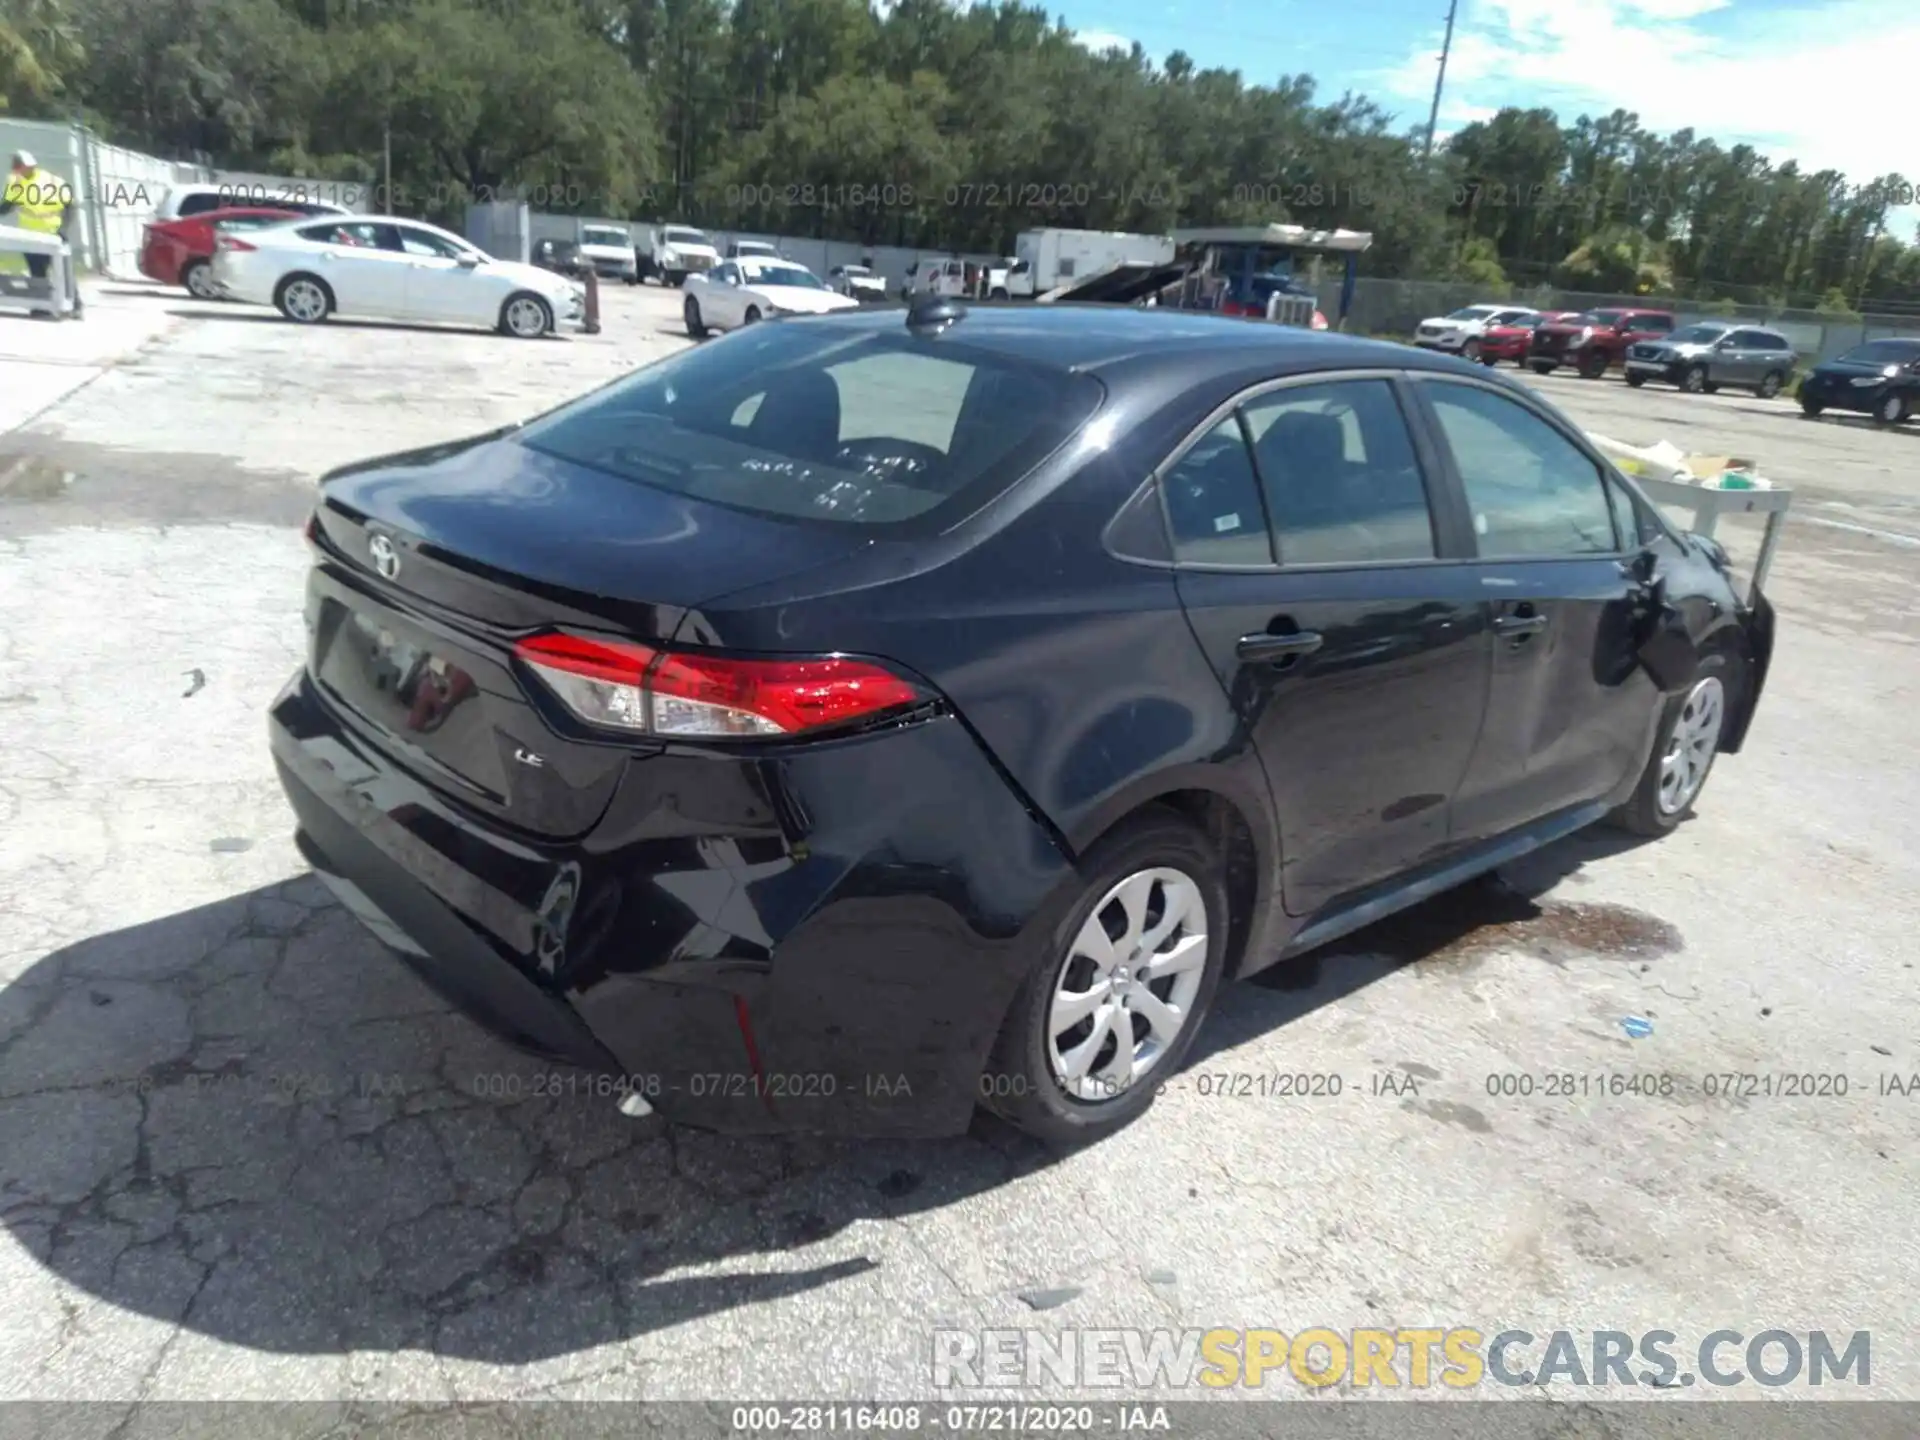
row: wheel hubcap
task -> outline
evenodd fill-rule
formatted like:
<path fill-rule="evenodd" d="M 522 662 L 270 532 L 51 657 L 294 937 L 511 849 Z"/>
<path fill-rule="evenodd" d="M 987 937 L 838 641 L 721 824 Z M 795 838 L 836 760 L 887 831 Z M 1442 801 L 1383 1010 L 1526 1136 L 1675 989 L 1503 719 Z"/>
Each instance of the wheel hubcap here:
<path fill-rule="evenodd" d="M 518 300 L 508 308 L 508 326 L 517 334 L 522 336 L 538 334 L 545 330 L 545 317 L 538 304 L 529 300 Z"/>
<path fill-rule="evenodd" d="M 187 287 L 191 293 L 200 298 L 209 298 L 213 293 L 211 281 L 205 266 L 196 266 L 188 273 Z"/>
<path fill-rule="evenodd" d="M 1046 1023 L 1047 1052 L 1054 1078 L 1064 1091 L 1080 1101 L 1095 1103 L 1118 1099 L 1159 1064 L 1188 1026 L 1209 956 L 1205 901 L 1196 882 L 1178 869 L 1154 868 L 1125 877 L 1105 894 L 1081 927 L 1058 973 Z"/>
<path fill-rule="evenodd" d="M 1662 813 L 1670 815 L 1680 812 L 1697 796 L 1716 752 L 1724 718 L 1724 688 L 1719 678 L 1709 677 L 1699 681 L 1688 696 L 1672 732 L 1660 765 L 1658 801 Z"/>
<path fill-rule="evenodd" d="M 317 319 L 324 312 L 325 304 L 324 298 L 315 286 L 302 282 L 291 286 L 286 293 L 287 308 L 297 317 L 303 320 Z"/>
<path fill-rule="evenodd" d="M 1893 422 L 1899 418 L 1901 406 L 1898 397 L 1889 397 L 1882 405 L 1882 416 L 1889 422 Z"/>

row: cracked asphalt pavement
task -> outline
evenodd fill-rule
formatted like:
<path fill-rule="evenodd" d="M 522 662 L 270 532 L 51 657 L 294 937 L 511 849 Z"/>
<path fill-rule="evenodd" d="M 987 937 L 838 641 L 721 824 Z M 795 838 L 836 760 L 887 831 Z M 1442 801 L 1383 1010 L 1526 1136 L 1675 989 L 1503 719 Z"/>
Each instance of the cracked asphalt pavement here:
<path fill-rule="evenodd" d="M 985 1120 L 952 1142 L 733 1141 L 621 1117 L 610 1100 L 499 1046 L 423 988 L 304 872 L 265 747 L 264 707 L 301 659 L 302 521 L 328 466 L 521 418 L 683 344 L 672 291 L 610 291 L 603 335 L 542 342 L 335 322 L 315 330 L 134 285 L 103 285 L 88 306 L 102 352 L 41 387 L 0 437 L 0 1296 L 0 1399 L 105 1401 L 97 1433 L 131 1433 L 166 1400 L 412 1402 L 526 1399 L 931 1398 L 933 1332 L 1003 1328 L 1411 1326 L 1873 1332 L 1871 1398 L 1920 1398 L 1912 1347 L 1920 1282 L 1920 1100 L 1884 1088 L 1920 1071 L 1920 784 L 1914 756 L 1920 551 L 1901 528 L 1920 480 L 1920 436 L 1804 422 L 1785 409 L 1550 380 L 1549 394 L 1602 434 L 1750 455 L 1852 528 L 1791 522 L 1772 585 L 1782 622 L 1774 674 L 1746 753 L 1717 767 L 1696 820 L 1658 846 L 1594 831 L 1221 999 L 1192 1064 L 1141 1122 L 1097 1148 L 1055 1155 Z M 1667 1096 L 1503 1094 L 1502 1077 L 1661 1071 L 1684 1082 Z M 1846 1075 L 1847 1095 L 1708 1097 L 1709 1075 Z M 31 357 L 39 327 L 0 319 L 0 363 Z M 1280 1096 L 1280 1075 L 1339 1077 L 1339 1094 Z M 1725 537 L 1750 556 L 1758 530 L 1731 522 Z"/>

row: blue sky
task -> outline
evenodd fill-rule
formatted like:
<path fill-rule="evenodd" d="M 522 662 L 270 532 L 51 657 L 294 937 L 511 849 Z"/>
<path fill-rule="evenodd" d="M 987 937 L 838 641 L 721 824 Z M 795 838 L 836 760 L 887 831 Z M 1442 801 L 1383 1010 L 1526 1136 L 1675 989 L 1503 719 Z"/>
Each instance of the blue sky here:
<path fill-rule="evenodd" d="M 1920 0 L 1461 0 L 1438 129 L 1442 135 L 1509 104 L 1550 106 L 1566 121 L 1620 107 L 1639 113 L 1642 123 L 1664 133 L 1689 125 L 1723 143 L 1748 142 L 1777 161 L 1797 157 L 1804 171 L 1833 167 L 1859 185 L 1892 170 L 1920 180 L 1920 149 L 1914 106 L 1920 91 Z M 1156 61 L 1182 48 L 1201 66 L 1236 68 L 1252 83 L 1298 71 L 1314 75 L 1323 101 L 1352 88 L 1395 112 L 1409 125 L 1426 123 L 1446 13 L 1446 0 L 1214 0 L 1203 7 L 1175 0 L 1053 0 L 1053 8 L 1091 48 L 1139 41 Z"/>

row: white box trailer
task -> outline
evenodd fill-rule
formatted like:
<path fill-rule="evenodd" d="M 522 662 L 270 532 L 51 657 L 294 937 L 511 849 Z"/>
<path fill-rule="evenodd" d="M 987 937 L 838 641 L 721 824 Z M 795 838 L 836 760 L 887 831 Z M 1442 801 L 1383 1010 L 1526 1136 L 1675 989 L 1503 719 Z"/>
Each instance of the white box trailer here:
<path fill-rule="evenodd" d="M 1161 265 L 1173 262 L 1175 248 L 1172 236 L 1050 228 L 1025 231 L 1016 238 L 1014 263 L 1008 276 L 1007 289 L 1013 297 L 1034 297 L 1082 280 L 1118 265 Z"/>

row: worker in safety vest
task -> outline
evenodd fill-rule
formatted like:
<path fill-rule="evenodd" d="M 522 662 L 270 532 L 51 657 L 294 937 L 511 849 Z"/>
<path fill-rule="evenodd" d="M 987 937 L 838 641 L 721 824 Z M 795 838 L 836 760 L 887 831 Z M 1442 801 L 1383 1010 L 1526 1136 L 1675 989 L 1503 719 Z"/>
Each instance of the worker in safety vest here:
<path fill-rule="evenodd" d="M 13 154 L 5 193 L 0 198 L 0 222 L 34 233 L 65 239 L 72 198 L 71 188 L 60 177 L 38 165 L 33 155 L 24 151 Z M 15 255 L 9 257 L 16 261 L 24 259 L 26 271 L 34 278 L 47 278 L 52 258 L 44 255 Z M 74 302 L 74 312 L 79 313 L 78 296 L 71 263 L 67 267 L 68 298 Z"/>

